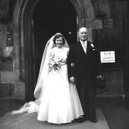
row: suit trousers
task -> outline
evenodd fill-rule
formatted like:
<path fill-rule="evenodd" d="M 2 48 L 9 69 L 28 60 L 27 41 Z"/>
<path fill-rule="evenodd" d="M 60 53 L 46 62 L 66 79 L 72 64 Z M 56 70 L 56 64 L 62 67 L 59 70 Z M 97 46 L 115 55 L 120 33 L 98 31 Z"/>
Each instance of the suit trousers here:
<path fill-rule="evenodd" d="M 84 117 L 86 117 L 88 119 L 94 119 L 96 118 L 95 107 L 95 93 L 94 89 L 95 91 L 94 86 L 95 88 L 94 84 L 95 84 L 93 79 L 88 74 L 83 81 L 81 88 L 81 90 L 80 88 L 78 95 L 79 93 L 81 103 L 84 111 Z"/>

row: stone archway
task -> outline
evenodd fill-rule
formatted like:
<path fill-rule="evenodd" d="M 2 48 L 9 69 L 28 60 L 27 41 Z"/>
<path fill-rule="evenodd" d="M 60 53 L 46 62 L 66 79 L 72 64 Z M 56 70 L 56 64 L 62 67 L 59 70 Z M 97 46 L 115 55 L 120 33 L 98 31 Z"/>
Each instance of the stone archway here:
<path fill-rule="evenodd" d="M 33 79 L 34 81 L 33 72 L 33 65 L 32 65 L 34 60 L 33 59 L 33 44 L 32 46 L 33 40 L 33 35 L 32 18 L 33 12 L 36 6 L 40 0 L 23 0 L 21 5 L 19 18 L 20 34 L 20 69 L 20 76 L 25 82 L 25 95 L 26 101 L 28 101 L 32 100 L 33 96 L 34 86 L 35 88 L 34 84 Z M 86 7 L 87 3 L 89 3 L 89 0 L 86 1 L 82 0 L 69 0 L 69 1 L 72 5 L 74 8 L 76 12 L 78 21 L 77 24 L 77 29 L 81 26 L 86 26 L 86 17 L 89 17 L 86 13 L 87 8 Z M 93 10 L 91 9 L 90 11 L 90 8 L 88 12 L 92 12 Z M 93 12 L 92 14 L 94 14 Z"/>

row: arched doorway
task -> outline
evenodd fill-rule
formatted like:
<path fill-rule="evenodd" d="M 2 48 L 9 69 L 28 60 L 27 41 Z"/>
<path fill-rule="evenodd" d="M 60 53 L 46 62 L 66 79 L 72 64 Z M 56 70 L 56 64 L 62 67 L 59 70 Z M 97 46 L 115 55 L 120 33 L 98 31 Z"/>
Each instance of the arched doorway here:
<path fill-rule="evenodd" d="M 78 26 L 76 22 L 76 18 L 78 17 L 78 21 L 83 17 L 84 17 L 82 10 L 81 9 L 79 13 L 79 5 L 77 5 L 77 0 L 56 0 L 52 1 L 48 0 L 41 1 L 43 0 L 28 0 L 30 1 L 23 0 L 21 7 L 20 15 L 19 19 L 20 31 L 21 29 L 20 38 L 20 75 L 25 81 L 25 97 L 26 101 L 31 101 L 29 100 L 35 99 L 34 98 L 33 94 L 37 77 L 41 58 L 44 47 L 46 42 L 51 36 L 57 32 L 61 32 L 66 38 L 70 44 L 74 43 L 76 40 L 76 27 Z M 82 24 L 80 21 L 80 25 Z M 25 63 L 25 68 L 24 66 Z"/>
<path fill-rule="evenodd" d="M 34 10 L 32 19 L 33 19 L 34 40 L 34 46 L 33 44 L 34 50 L 34 72 L 35 77 L 34 78 L 35 82 L 33 83 L 36 83 L 37 78 L 39 70 L 41 60 L 44 47 L 48 39 L 53 35 L 58 32 L 62 33 L 63 34 L 70 45 L 76 42 L 77 37 L 76 34 L 76 13 L 74 8 L 70 2 L 69 0 L 57 0 L 53 1 L 49 0 L 43 0 L 45 1 L 40 0 L 37 4 Z"/>

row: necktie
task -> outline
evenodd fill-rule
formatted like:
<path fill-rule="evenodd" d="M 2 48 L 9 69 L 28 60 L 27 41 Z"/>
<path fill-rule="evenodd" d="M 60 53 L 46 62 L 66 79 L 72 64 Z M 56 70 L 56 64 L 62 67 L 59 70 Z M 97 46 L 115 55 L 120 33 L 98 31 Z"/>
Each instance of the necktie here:
<path fill-rule="evenodd" d="M 83 48 L 86 54 L 86 42 L 81 43 L 83 44 Z"/>

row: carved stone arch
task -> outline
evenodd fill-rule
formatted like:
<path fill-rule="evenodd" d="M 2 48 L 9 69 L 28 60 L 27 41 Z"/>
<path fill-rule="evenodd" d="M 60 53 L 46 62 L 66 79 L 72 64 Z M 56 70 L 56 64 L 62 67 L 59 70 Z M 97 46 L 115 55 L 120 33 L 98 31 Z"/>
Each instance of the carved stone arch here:
<path fill-rule="evenodd" d="M 34 89 L 33 85 L 33 81 L 29 81 L 33 79 L 32 74 L 33 76 L 33 66 L 32 66 L 33 62 L 32 53 L 33 55 L 32 42 L 32 34 L 31 32 L 33 31 L 31 26 L 32 24 L 32 20 L 31 22 L 32 16 L 32 14 L 34 9 L 36 5 L 39 0 L 23 0 L 21 4 L 21 6 L 19 16 L 19 24 L 20 32 L 19 36 L 20 40 L 19 54 L 20 58 L 19 63 L 20 75 L 20 79 L 25 82 L 25 97 L 26 101 L 30 101 L 30 100 L 34 99 L 33 94 Z M 32 67 L 30 67 L 31 65 Z"/>
<path fill-rule="evenodd" d="M 20 32 L 19 36 L 20 40 L 20 45 L 19 49 L 20 53 L 19 67 L 20 71 L 20 77 L 24 82 L 25 80 L 25 95 L 26 101 L 30 101 L 30 100 L 34 99 L 33 96 L 34 86 L 33 79 L 32 74 L 33 76 L 33 65 L 32 67 L 33 62 L 32 53 L 33 55 L 32 41 L 33 43 L 32 36 L 33 28 L 31 27 L 32 23 L 32 15 L 35 8 L 35 7 L 40 0 L 22 0 L 20 8 L 19 17 L 19 24 Z M 75 10 L 77 14 L 78 20 L 77 28 L 78 28 L 85 25 L 85 11 L 83 5 L 83 0 L 69 0 L 75 9 Z M 30 81 L 31 80 L 33 81 Z"/>
<path fill-rule="evenodd" d="M 78 28 L 82 26 L 85 26 L 85 23 L 83 22 L 84 20 L 82 19 L 85 19 L 85 13 L 83 5 L 82 0 L 70 0 L 70 1 L 74 7 L 77 14 L 78 24 L 77 23 L 78 27 L 77 25 Z"/>

